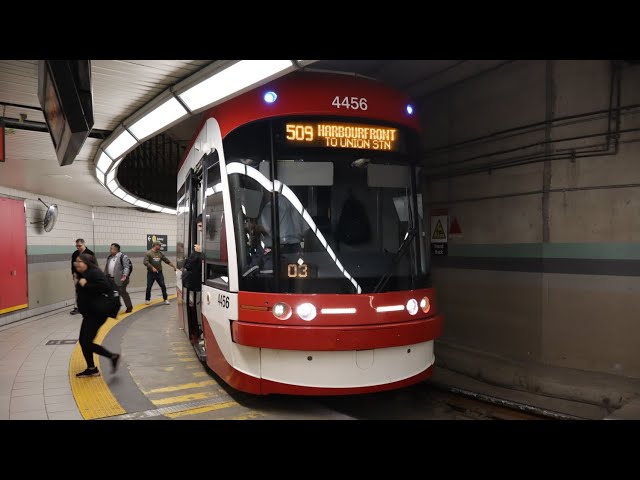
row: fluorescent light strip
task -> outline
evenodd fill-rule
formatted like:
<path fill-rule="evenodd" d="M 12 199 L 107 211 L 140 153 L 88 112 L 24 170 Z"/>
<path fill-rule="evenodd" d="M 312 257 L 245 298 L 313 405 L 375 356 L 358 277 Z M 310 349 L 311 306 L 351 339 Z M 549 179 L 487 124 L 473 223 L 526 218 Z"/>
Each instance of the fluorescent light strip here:
<path fill-rule="evenodd" d="M 355 309 L 357 308 L 325 308 L 321 309 L 321 314 L 355 314 L 357 310 Z"/>
<path fill-rule="evenodd" d="M 126 130 L 121 132 L 109 146 L 105 150 L 109 157 L 116 159 L 122 155 L 131 147 L 137 143 L 135 138 Z"/>
<path fill-rule="evenodd" d="M 178 214 L 177 213 L 175 209 L 163 208 L 161 209 L 162 213 L 166 213 L 174 215 Z"/>
<path fill-rule="evenodd" d="M 126 194 L 127 193 L 123 190 L 119 188 L 112 192 L 115 196 L 116 196 L 122 199 Z"/>
<path fill-rule="evenodd" d="M 118 189 L 118 183 L 114 180 L 113 180 L 107 184 L 108 189 L 113 192 Z"/>
<path fill-rule="evenodd" d="M 102 152 L 100 156 L 97 164 L 97 168 L 104 173 L 105 172 L 107 172 L 110 167 L 112 163 L 112 161 L 106 153 Z"/>
<path fill-rule="evenodd" d="M 96 168 L 96 176 L 99 182 L 103 185 L 104 185 L 104 175 L 100 170 Z"/>
<path fill-rule="evenodd" d="M 124 159 L 124 157 L 118 160 L 114 163 L 113 170 L 116 170 L 122 162 Z"/>
<path fill-rule="evenodd" d="M 146 208 L 151 204 L 141 199 L 138 199 L 134 205 L 142 208 Z"/>
<path fill-rule="evenodd" d="M 108 185 L 112 180 L 114 180 L 116 175 L 116 171 L 117 170 L 113 169 L 107 174 L 106 181 Z"/>
<path fill-rule="evenodd" d="M 234 64 L 206 79 L 178 95 L 190 110 L 194 111 L 213 103 L 282 71 L 292 66 L 292 62 L 288 60 L 242 60 Z"/>
<path fill-rule="evenodd" d="M 139 141 L 151 135 L 165 127 L 171 123 L 188 114 L 184 107 L 174 98 L 171 98 L 147 114 L 145 116 L 129 127 L 129 130 Z"/>
<path fill-rule="evenodd" d="M 134 204 L 137 199 L 134 197 L 128 194 L 125 194 L 124 198 L 123 196 L 123 200 L 129 203 Z"/>
<path fill-rule="evenodd" d="M 386 312 L 397 311 L 401 311 L 405 309 L 404 305 L 392 305 L 390 306 L 386 306 L 376 307 L 376 312 Z"/>
<path fill-rule="evenodd" d="M 150 204 L 147 208 L 150 210 L 158 212 L 160 212 L 162 211 L 162 207 L 152 204 Z"/>

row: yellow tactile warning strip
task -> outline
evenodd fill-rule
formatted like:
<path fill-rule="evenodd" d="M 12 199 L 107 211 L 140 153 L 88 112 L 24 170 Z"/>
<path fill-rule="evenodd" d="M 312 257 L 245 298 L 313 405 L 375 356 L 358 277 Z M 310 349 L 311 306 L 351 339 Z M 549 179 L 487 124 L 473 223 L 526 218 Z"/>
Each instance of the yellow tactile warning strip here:
<path fill-rule="evenodd" d="M 238 403 L 234 401 L 227 402 L 221 403 L 178 412 L 165 414 L 165 416 L 172 418 L 177 418 L 189 415 L 193 415 L 212 411 L 226 408 L 238 405 Z"/>
<path fill-rule="evenodd" d="M 21 309 L 27 308 L 28 306 L 28 304 L 20 304 L 22 305 L 18 305 L 3 309 L 0 309 L 0 314 L 4 314 L 7 313 Z"/>
<path fill-rule="evenodd" d="M 84 419 L 95 419 L 125 414 L 126 412 L 114 397 L 102 376 L 93 377 L 77 378 L 75 374 L 85 369 L 86 365 L 79 343 L 77 344 L 70 358 L 69 375 L 73 395 L 80 412 Z M 134 306 L 132 312 L 119 314 L 116 319 L 109 318 L 100 329 L 94 342 L 100 344 L 112 328 L 130 315 L 146 308 L 162 302 L 162 298 L 152 301 L 149 305 L 143 304 Z M 97 365 L 99 365 L 98 356 L 94 355 Z M 167 298 L 171 299 L 177 298 L 175 294 Z"/>

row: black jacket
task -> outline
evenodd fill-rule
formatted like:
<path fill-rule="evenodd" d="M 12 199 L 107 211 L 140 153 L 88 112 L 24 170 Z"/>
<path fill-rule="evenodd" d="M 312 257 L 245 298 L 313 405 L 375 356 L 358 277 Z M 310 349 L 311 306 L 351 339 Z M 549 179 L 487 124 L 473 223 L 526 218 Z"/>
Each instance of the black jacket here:
<path fill-rule="evenodd" d="M 78 282 L 76 285 L 78 308 L 81 314 L 85 315 L 97 313 L 98 300 L 103 293 L 110 293 L 111 288 L 104 273 L 99 268 L 89 267 L 83 274 L 78 273 L 79 279 L 84 278 L 88 281 L 83 288 Z"/>
<path fill-rule="evenodd" d="M 183 265 L 183 269 L 182 280 L 183 286 L 192 291 L 201 291 L 202 265 L 202 254 L 194 251 L 185 261 Z"/>
<path fill-rule="evenodd" d="M 80 253 L 77 249 L 72 255 L 71 264 L 71 270 L 72 274 L 77 272 L 76 271 L 74 265 L 73 265 L 75 261 Z M 82 251 L 82 253 L 95 256 L 94 252 L 93 252 L 87 247 L 83 253 Z"/>

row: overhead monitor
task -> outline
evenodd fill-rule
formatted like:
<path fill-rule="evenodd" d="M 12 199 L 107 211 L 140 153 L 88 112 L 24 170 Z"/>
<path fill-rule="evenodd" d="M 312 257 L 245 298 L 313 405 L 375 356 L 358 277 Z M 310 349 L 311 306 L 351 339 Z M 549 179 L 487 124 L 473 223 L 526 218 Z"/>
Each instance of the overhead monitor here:
<path fill-rule="evenodd" d="M 91 72 L 91 60 L 41 60 L 39 64 L 38 85 L 38 96 L 60 166 L 72 164 L 92 129 L 94 123 Z"/>

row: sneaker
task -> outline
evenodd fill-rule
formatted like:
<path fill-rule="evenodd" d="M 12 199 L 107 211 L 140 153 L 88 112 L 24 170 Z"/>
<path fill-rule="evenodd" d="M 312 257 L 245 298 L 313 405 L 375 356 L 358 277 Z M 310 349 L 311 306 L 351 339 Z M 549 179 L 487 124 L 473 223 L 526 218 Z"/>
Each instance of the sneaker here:
<path fill-rule="evenodd" d="M 112 373 L 115 373 L 117 369 L 118 363 L 120 358 L 120 354 L 113 354 L 113 355 L 111 358 L 112 369 Z"/>
<path fill-rule="evenodd" d="M 170 305 L 170 302 L 168 300 L 164 300 L 164 304 L 166 305 Z"/>
<path fill-rule="evenodd" d="M 76 373 L 76 377 L 82 377 L 99 376 L 100 374 L 97 367 L 93 367 L 95 368 L 88 368 L 81 372 L 77 374 Z"/>
<path fill-rule="evenodd" d="M 146 300 L 145 303 L 147 305 L 149 305 L 151 303 L 150 300 Z"/>
<path fill-rule="evenodd" d="M 73 315 L 78 314 L 79 312 L 78 308 L 74 308 L 71 312 L 70 310 L 70 314 Z"/>

